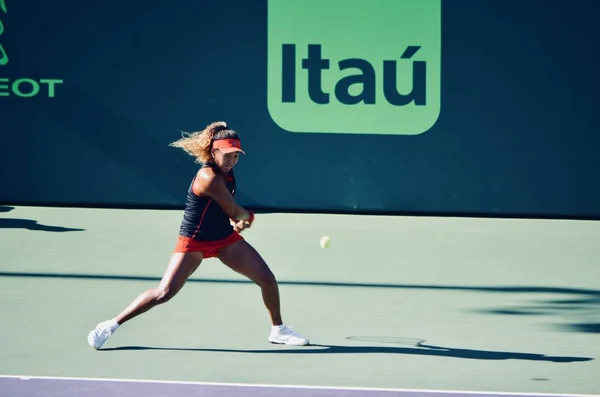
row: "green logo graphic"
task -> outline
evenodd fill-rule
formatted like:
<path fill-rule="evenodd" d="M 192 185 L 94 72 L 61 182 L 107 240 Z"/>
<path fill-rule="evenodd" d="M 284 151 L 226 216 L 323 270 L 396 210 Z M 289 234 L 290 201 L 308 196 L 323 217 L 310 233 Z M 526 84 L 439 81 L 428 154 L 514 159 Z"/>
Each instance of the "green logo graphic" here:
<path fill-rule="evenodd" d="M 1 41 L 0 43 L 0 66 L 3 66 L 7 64 L 9 59 L 7 54 L 3 47 Z M 4 14 L 7 14 L 7 10 L 6 5 L 4 0 L 0 0 L 0 12 Z M 4 26 L 2 21 L 0 18 L 0 35 L 1 37 L 4 32 Z"/>
<path fill-rule="evenodd" d="M 268 110 L 273 120 L 283 129 L 294 132 L 416 135 L 425 132 L 434 125 L 440 115 L 441 85 L 441 0 L 268 0 Z"/>
<path fill-rule="evenodd" d="M 25 98 L 35 97 L 41 94 L 51 98 L 55 97 L 56 93 L 56 85 L 64 83 L 62 79 L 40 78 L 42 79 L 20 77 L 16 79 L 12 79 L 7 77 L 0 77 L 0 97 L 4 97 L 15 96 Z M 0 66 L 8 65 L 9 59 L 8 55 L 0 40 Z M 0 0 L 0 16 L 8 14 L 5 0 Z M 0 18 L 0 39 L 5 30 L 5 26 Z M 47 85 L 47 87 L 42 86 Z"/>

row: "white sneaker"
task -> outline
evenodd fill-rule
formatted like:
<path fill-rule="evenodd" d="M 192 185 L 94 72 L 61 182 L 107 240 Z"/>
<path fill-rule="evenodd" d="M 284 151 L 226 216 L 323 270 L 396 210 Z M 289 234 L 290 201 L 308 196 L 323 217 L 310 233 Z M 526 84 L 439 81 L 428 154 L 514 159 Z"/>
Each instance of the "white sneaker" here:
<path fill-rule="evenodd" d="M 300 346 L 309 345 L 309 340 L 295 332 L 289 327 L 285 325 L 273 326 L 268 339 L 269 343 L 291 345 Z"/>
<path fill-rule="evenodd" d="M 88 344 L 95 349 L 99 349 L 103 346 L 106 341 L 113 333 L 110 326 L 105 322 L 103 323 L 99 323 L 94 330 L 90 331 L 87 338 Z"/>

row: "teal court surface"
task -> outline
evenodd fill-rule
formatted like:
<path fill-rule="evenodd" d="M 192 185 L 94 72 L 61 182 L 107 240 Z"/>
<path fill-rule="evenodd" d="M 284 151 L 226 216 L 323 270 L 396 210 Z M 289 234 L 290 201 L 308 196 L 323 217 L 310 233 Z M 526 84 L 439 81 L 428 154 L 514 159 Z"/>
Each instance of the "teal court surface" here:
<path fill-rule="evenodd" d="M 600 222 L 589 221 L 296 214 L 259 214 L 253 227 L 243 235 L 262 254 L 279 280 L 284 321 L 311 339 L 311 346 L 295 347 L 272 345 L 266 342 L 270 326 L 258 287 L 213 259 L 205 260 L 180 293 L 171 301 L 148 312 L 121 327 L 98 352 L 87 346 L 86 335 L 97 323 L 115 315 L 139 293 L 159 282 L 174 245 L 182 212 L 177 210 L 136 210 L 0 206 L 0 396 L 253 396 L 401 396 L 408 397 L 462 395 L 600 395 Z M 331 237 L 331 246 L 323 250 L 318 243 L 323 234 Z"/>

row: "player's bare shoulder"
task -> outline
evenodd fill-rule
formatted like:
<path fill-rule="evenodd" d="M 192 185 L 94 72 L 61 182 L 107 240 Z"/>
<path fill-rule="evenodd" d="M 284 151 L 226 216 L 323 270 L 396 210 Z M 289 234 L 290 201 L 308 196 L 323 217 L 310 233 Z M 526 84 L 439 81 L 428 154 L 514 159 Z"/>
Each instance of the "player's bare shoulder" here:
<path fill-rule="evenodd" d="M 218 176 L 211 167 L 203 167 L 198 170 L 193 185 L 193 190 L 195 194 L 200 196 L 209 195 L 210 187 Z"/>
<path fill-rule="evenodd" d="M 203 180 L 208 182 L 209 184 L 219 175 L 210 167 L 203 167 L 198 170 L 197 175 L 197 179 Z"/>
<path fill-rule="evenodd" d="M 210 167 L 204 167 L 198 170 L 194 183 L 194 190 L 196 194 L 203 195 L 211 195 L 211 191 L 213 191 L 216 184 L 224 184 L 223 178 L 220 174 L 216 172 Z"/>

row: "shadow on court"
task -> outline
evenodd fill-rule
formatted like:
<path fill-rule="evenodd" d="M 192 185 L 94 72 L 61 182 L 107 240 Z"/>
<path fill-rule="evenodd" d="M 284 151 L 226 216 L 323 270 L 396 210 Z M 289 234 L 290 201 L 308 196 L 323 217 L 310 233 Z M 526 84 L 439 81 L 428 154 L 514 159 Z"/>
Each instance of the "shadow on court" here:
<path fill-rule="evenodd" d="M 311 281 L 277 281 L 281 285 L 308 286 L 337 287 L 371 288 L 396 289 L 423 289 L 484 292 L 511 293 L 568 294 L 593 296 L 593 302 L 600 301 L 600 290 L 572 288 L 525 286 L 512 287 L 510 286 L 453 286 L 418 284 L 401 284 L 367 283 L 331 282 Z M 138 276 L 95 274 L 28 272 L 0 272 L 0 277 L 28 277 L 39 278 L 84 279 L 112 280 L 125 281 L 160 281 L 163 276 Z M 187 283 L 232 284 L 254 284 L 249 280 L 208 279 L 190 278 Z"/>
<path fill-rule="evenodd" d="M 569 295 L 569 299 L 558 299 L 535 301 L 529 306 L 478 310 L 478 313 L 488 315 L 515 315 L 519 316 L 540 315 L 558 315 L 568 312 L 576 313 L 581 321 L 592 316 L 596 321 L 600 307 L 600 291 L 590 289 L 572 288 L 525 286 L 457 286 L 402 284 L 362 283 L 325 282 L 313 281 L 277 281 L 281 285 L 320 287 L 347 288 L 409 289 L 422 290 L 439 290 L 494 293 L 544 294 Z M 75 279 L 110 280 L 119 281 L 144 281 L 159 282 L 162 277 L 154 276 L 139 276 L 117 275 L 62 273 L 13 272 L 0 272 L 0 277 Z M 600 323 L 583 321 L 572 322 L 568 324 L 562 324 L 556 327 L 566 331 L 589 333 L 600 333 Z M 190 278 L 187 283 L 224 284 L 254 284 L 249 280 L 234 280 Z M 571 320 L 574 315 L 570 314 Z"/>
<path fill-rule="evenodd" d="M 24 229 L 37 231 L 58 232 L 80 231 L 84 231 L 86 229 L 75 228 L 71 228 L 59 226 L 47 225 L 41 224 L 34 220 L 27 219 L 9 218 L 0 218 L 0 228 L 9 229 Z M 15 208 L 11 206 L 6 206 L 0 205 L 0 213 L 4 213 L 12 211 Z"/>
<path fill-rule="evenodd" d="M 34 220 L 25 219 L 5 218 L 0 218 L 0 228 L 7 229 L 25 229 L 35 231 L 58 232 L 83 231 L 86 229 L 75 228 L 71 228 L 59 226 L 47 225 L 41 224 Z"/>
<path fill-rule="evenodd" d="M 294 349 L 265 350 L 222 349 L 204 348 L 153 347 L 143 346 L 124 346 L 100 349 L 100 351 L 125 351 L 148 350 L 183 351 L 206 352 L 218 352 L 264 354 L 359 354 L 363 353 L 400 354 L 458 358 L 481 360 L 514 360 L 545 361 L 559 363 L 590 361 L 595 358 L 583 357 L 553 356 L 548 356 L 541 354 L 477 350 L 442 347 L 420 343 L 417 348 L 374 346 L 353 346 L 331 345 L 310 345 L 314 347 Z"/>
<path fill-rule="evenodd" d="M 473 311 L 481 314 L 511 316 L 545 316 L 562 315 L 581 318 L 591 317 L 597 319 L 597 314 L 600 310 L 600 294 L 595 293 L 591 293 L 578 299 L 556 299 L 532 301 L 527 305 L 514 306 L 479 310 Z M 564 324 L 557 327 L 565 331 L 591 333 L 600 333 L 600 322 L 579 322 L 581 323 Z"/>

